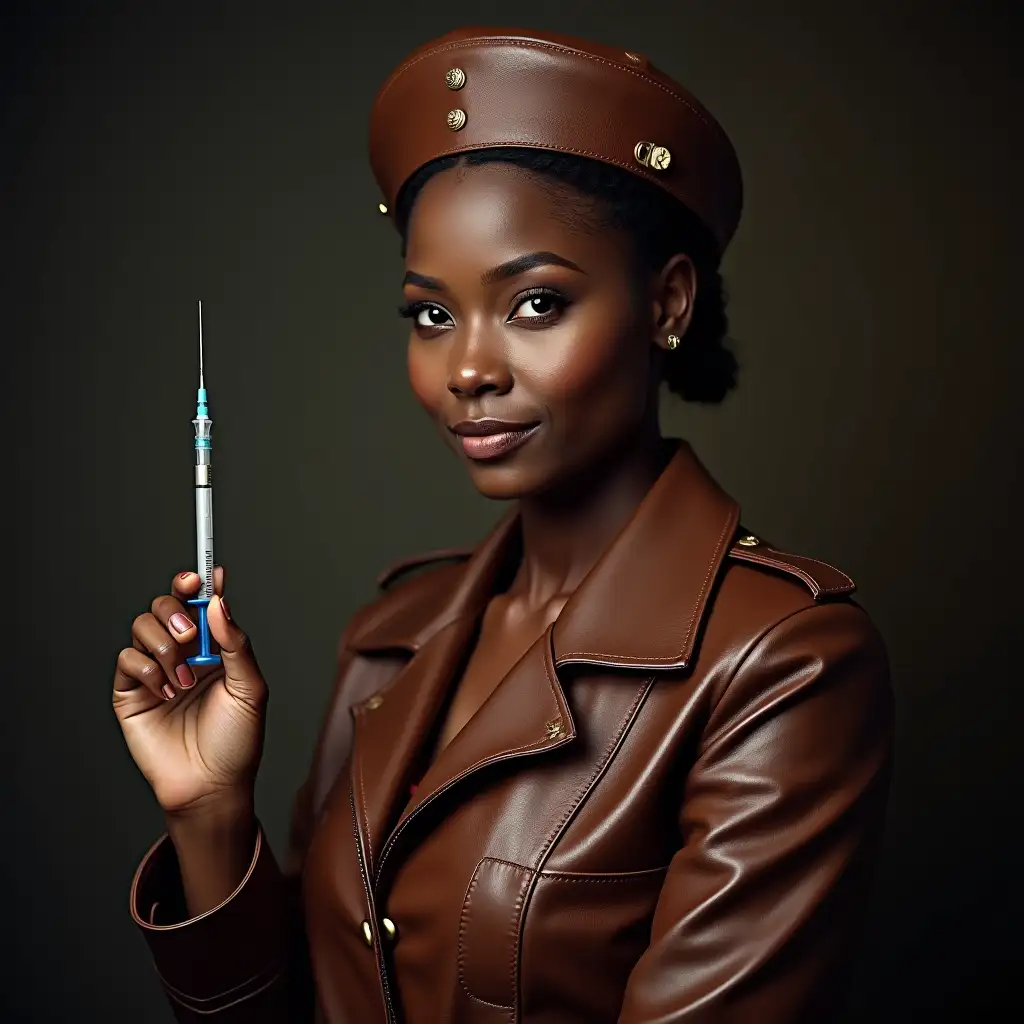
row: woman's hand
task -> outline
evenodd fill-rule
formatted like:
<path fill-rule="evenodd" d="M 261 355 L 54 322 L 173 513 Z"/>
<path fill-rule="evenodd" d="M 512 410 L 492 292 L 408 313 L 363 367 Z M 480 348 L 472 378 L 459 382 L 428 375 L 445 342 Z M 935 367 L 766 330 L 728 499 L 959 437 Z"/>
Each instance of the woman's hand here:
<path fill-rule="evenodd" d="M 208 607 L 209 632 L 220 647 L 222 664 L 193 670 L 184 660 L 197 650 L 196 610 L 184 602 L 199 592 L 201 581 L 197 573 L 182 573 L 174 578 L 170 594 L 160 596 L 132 624 L 132 645 L 118 654 L 113 691 L 113 707 L 131 754 L 167 816 L 177 818 L 203 817 L 251 805 L 256 774 L 262 754 L 268 690 L 245 634 L 232 621 L 227 603 L 223 599 L 223 570 L 215 569 L 215 595 Z"/>

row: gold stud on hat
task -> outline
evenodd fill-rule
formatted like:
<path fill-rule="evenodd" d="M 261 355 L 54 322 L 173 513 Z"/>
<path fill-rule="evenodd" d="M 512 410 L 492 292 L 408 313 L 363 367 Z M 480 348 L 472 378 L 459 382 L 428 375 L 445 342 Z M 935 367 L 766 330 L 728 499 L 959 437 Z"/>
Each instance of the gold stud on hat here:
<path fill-rule="evenodd" d="M 673 350 L 677 348 L 680 342 L 680 337 L 674 334 L 668 334 L 666 341 L 668 348 Z"/>
<path fill-rule="evenodd" d="M 634 149 L 634 155 L 637 161 L 642 165 L 658 171 L 667 170 L 671 161 L 671 154 L 668 148 L 651 142 L 642 141 L 637 143 Z"/>
<path fill-rule="evenodd" d="M 446 84 L 449 89 L 454 91 L 460 89 L 465 85 L 466 79 L 465 73 L 461 68 L 453 67 L 446 73 Z"/>
<path fill-rule="evenodd" d="M 467 118 L 465 111 L 457 108 L 448 112 L 447 117 L 447 127 L 453 131 L 458 131 L 465 125 Z"/>

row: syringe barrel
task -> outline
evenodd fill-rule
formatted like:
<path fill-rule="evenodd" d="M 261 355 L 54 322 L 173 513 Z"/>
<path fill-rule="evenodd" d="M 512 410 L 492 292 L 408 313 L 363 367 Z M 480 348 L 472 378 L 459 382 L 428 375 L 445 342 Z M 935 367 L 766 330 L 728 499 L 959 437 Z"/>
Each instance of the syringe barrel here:
<path fill-rule="evenodd" d="M 212 486 L 195 486 L 196 500 L 197 570 L 202 579 L 203 583 L 198 596 L 202 598 L 212 598 L 214 593 L 213 517 L 212 512 Z"/>

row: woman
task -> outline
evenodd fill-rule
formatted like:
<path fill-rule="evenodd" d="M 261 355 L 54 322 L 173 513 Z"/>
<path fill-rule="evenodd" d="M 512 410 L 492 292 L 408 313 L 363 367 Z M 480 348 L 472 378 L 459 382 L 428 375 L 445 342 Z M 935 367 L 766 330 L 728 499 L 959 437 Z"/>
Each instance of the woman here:
<path fill-rule="evenodd" d="M 131 752 L 164 810 L 168 828 L 137 870 L 130 902 L 178 1019 L 259 1022 L 786 1022 L 830 1019 L 884 811 L 892 716 L 885 650 L 844 574 L 821 562 L 779 552 L 740 526 L 738 505 L 717 486 L 686 443 L 661 438 L 657 413 L 660 382 L 690 401 L 719 402 L 735 382 L 717 265 L 740 217 L 740 175 L 731 144 L 707 111 L 639 55 L 543 34 L 472 29 L 451 34 L 411 54 L 381 89 L 371 118 L 371 163 L 404 244 L 410 378 L 415 394 L 484 495 L 514 501 L 513 510 L 475 551 L 414 560 L 388 575 L 382 596 L 355 615 L 340 642 L 338 675 L 308 779 L 297 797 L 289 852 L 279 868 L 252 808 L 269 689 L 222 596 L 209 609 L 225 670 L 195 683 L 184 661 L 196 636 L 184 603 L 200 582 L 187 572 L 138 619 L 116 671 L 113 702 Z"/>

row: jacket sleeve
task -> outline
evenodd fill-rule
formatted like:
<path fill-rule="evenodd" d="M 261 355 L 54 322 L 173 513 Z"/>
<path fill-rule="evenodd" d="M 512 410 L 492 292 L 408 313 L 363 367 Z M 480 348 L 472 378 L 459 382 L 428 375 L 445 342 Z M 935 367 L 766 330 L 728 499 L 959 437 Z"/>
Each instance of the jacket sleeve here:
<path fill-rule="evenodd" d="M 147 942 L 159 980 L 164 987 L 176 1020 L 185 1024 L 306 1024 L 314 1020 L 315 1000 L 301 902 L 301 873 L 313 825 L 312 772 L 294 799 L 287 851 L 282 865 L 276 859 L 259 824 L 251 864 L 239 886 L 222 904 L 197 917 L 188 919 L 174 846 L 166 834 L 156 841 L 138 867 L 131 887 L 130 904 L 132 916 Z M 331 708 L 343 699 L 350 657 L 346 648 L 347 631 L 341 640 Z"/>
<path fill-rule="evenodd" d="M 798 1024 L 834 1020 L 864 901 L 887 799 L 893 718 L 888 663 L 884 645 L 864 611 L 851 602 L 818 605 L 796 612 L 767 631 L 742 661 L 711 712 L 695 764 L 685 782 L 680 820 L 684 844 L 672 860 L 654 915 L 650 945 L 630 974 L 619 1024 Z"/>

